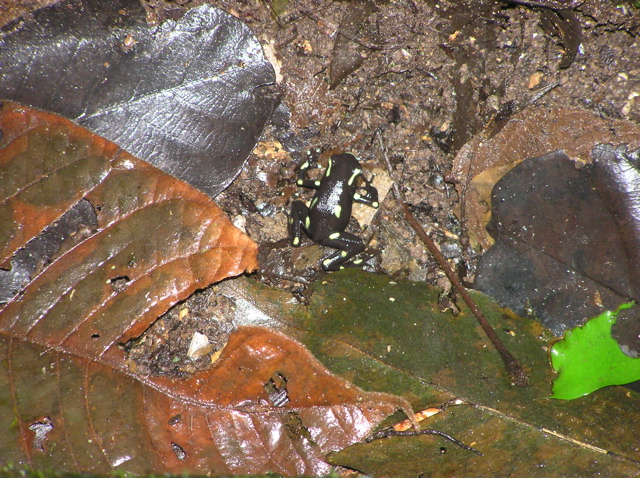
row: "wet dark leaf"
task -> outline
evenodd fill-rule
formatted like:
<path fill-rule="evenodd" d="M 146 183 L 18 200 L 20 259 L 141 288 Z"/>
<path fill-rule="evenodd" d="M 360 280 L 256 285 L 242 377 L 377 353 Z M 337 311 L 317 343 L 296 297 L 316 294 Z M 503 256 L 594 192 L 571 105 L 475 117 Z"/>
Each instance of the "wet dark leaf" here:
<path fill-rule="evenodd" d="M 275 105 L 275 98 L 268 86 L 275 81 L 272 67 L 263 56 L 259 42 L 244 24 L 232 16 L 209 5 L 189 10 L 179 21 L 167 20 L 160 26 L 146 24 L 143 10 L 137 0 L 71 0 L 34 12 L 32 21 L 7 25 L 0 41 L 0 62 L 3 66 L 0 81 L 0 97 L 58 113 L 116 143 L 124 149 L 214 197 L 235 178 L 262 132 Z"/>
<path fill-rule="evenodd" d="M 516 114 L 495 135 L 492 126 L 477 135 L 461 149 L 454 162 L 453 173 L 457 180 L 460 197 L 460 218 L 474 247 L 486 250 L 494 242 L 485 229 L 491 215 L 491 192 L 494 185 L 508 171 L 525 158 L 539 157 L 556 150 L 562 150 L 571 158 L 581 163 L 590 163 L 592 159 L 590 153 L 596 145 L 601 143 L 630 144 L 631 150 L 640 146 L 640 127 L 632 122 L 601 118 L 581 109 L 530 107 Z"/>
<path fill-rule="evenodd" d="M 488 229 L 497 242 L 484 256 L 479 263 L 475 287 L 497 298 L 502 304 L 523 315 L 531 313 L 557 335 L 607 310 L 613 310 L 624 301 L 640 297 L 639 286 L 640 230 L 637 223 L 639 173 L 623 149 L 604 145 L 594 149 L 595 164 L 580 168 L 562 152 L 554 152 L 539 158 L 525 160 L 504 176 L 493 189 L 492 216 Z"/>

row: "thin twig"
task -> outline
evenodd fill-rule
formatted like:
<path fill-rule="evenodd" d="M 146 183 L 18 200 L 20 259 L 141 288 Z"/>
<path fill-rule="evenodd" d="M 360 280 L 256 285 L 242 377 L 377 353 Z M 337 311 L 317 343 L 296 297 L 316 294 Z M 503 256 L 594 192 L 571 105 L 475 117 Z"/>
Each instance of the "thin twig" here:
<path fill-rule="evenodd" d="M 392 175 L 391 165 L 379 131 L 377 131 L 378 138 L 389 174 L 392 178 L 393 189 L 397 200 L 401 204 L 405 217 L 446 275 L 449 280 L 465 302 L 502 358 L 512 383 L 519 386 L 528 386 L 528 374 L 526 370 L 513 356 L 499 338 L 495 331 L 484 316 L 482 312 L 445 259 L 438 248 L 422 227 L 403 200 L 398 186 Z"/>
<path fill-rule="evenodd" d="M 518 4 L 526 6 L 546 8 L 554 10 L 564 10 L 573 9 L 579 6 L 585 2 L 581 0 L 574 0 L 567 4 L 561 2 L 549 0 L 536 1 L 524 0 L 499 0 L 505 3 L 511 3 Z"/>
<path fill-rule="evenodd" d="M 410 437 L 424 435 L 436 435 L 444 438 L 459 446 L 459 447 L 473 452 L 480 456 L 484 456 L 481 452 L 465 444 L 451 436 L 443 432 L 432 429 L 426 429 L 415 431 L 397 431 L 392 428 L 388 428 L 377 432 L 365 441 L 370 442 L 376 439 L 386 438 L 395 436 Z"/>
<path fill-rule="evenodd" d="M 543 88 L 535 93 L 532 97 L 528 99 L 524 106 L 527 107 L 532 105 L 545 95 L 562 84 L 558 81 L 555 82 L 547 85 Z M 520 108 L 523 109 L 525 108 Z"/>

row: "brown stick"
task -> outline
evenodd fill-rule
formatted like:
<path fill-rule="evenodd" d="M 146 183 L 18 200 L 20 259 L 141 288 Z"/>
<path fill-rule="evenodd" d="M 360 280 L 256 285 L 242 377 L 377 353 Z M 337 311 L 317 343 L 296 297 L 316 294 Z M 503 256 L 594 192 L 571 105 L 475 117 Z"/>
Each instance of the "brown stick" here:
<path fill-rule="evenodd" d="M 398 184 L 393 180 L 393 190 L 397 200 L 401 203 L 405 217 L 411 226 L 430 252 L 446 275 L 449 280 L 465 302 L 474 315 L 488 337 L 500 355 L 505 365 L 506 370 L 513 384 L 520 386 L 527 386 L 528 382 L 528 374 L 526 370 L 513 356 L 502 342 L 477 305 L 441 253 L 439 249 L 425 231 L 402 199 Z M 391 165 L 389 161 L 379 130 L 377 134 L 390 177 L 392 173 Z"/>

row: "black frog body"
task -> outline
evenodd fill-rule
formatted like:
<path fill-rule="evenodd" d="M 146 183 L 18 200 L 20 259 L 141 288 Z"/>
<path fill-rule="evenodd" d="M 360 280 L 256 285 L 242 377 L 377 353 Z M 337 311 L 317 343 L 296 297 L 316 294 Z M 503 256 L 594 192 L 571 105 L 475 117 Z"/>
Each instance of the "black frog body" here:
<path fill-rule="evenodd" d="M 349 262 L 351 258 L 363 251 L 365 247 L 363 241 L 357 236 L 344 232 L 349 222 L 354 201 L 366 204 L 378 208 L 378 192 L 364 176 L 358 159 L 351 152 L 331 156 L 323 178 L 319 181 L 307 179 L 306 175 L 311 166 L 309 160 L 301 166 L 297 186 L 316 189 L 316 193 L 308 208 L 301 200 L 292 202 L 289 229 L 292 247 L 301 246 L 301 230 L 316 243 L 339 250 L 321 262 L 324 270 L 338 270 L 346 266 L 361 264 L 361 259 Z M 359 188 L 357 182 L 360 177 L 365 184 Z"/>

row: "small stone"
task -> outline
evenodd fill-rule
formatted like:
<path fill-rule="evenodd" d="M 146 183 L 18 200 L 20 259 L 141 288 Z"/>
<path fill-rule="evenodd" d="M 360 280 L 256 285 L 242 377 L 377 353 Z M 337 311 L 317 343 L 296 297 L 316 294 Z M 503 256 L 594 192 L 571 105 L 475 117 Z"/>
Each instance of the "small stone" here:
<path fill-rule="evenodd" d="M 193 335 L 187 354 L 188 358 L 192 360 L 196 360 L 202 357 L 207 354 L 213 349 L 213 345 L 211 345 L 207 336 L 196 331 Z"/>
<path fill-rule="evenodd" d="M 537 71 L 530 76 L 528 86 L 529 89 L 533 89 L 535 88 L 540 84 L 542 79 L 544 75 L 542 72 Z"/>

